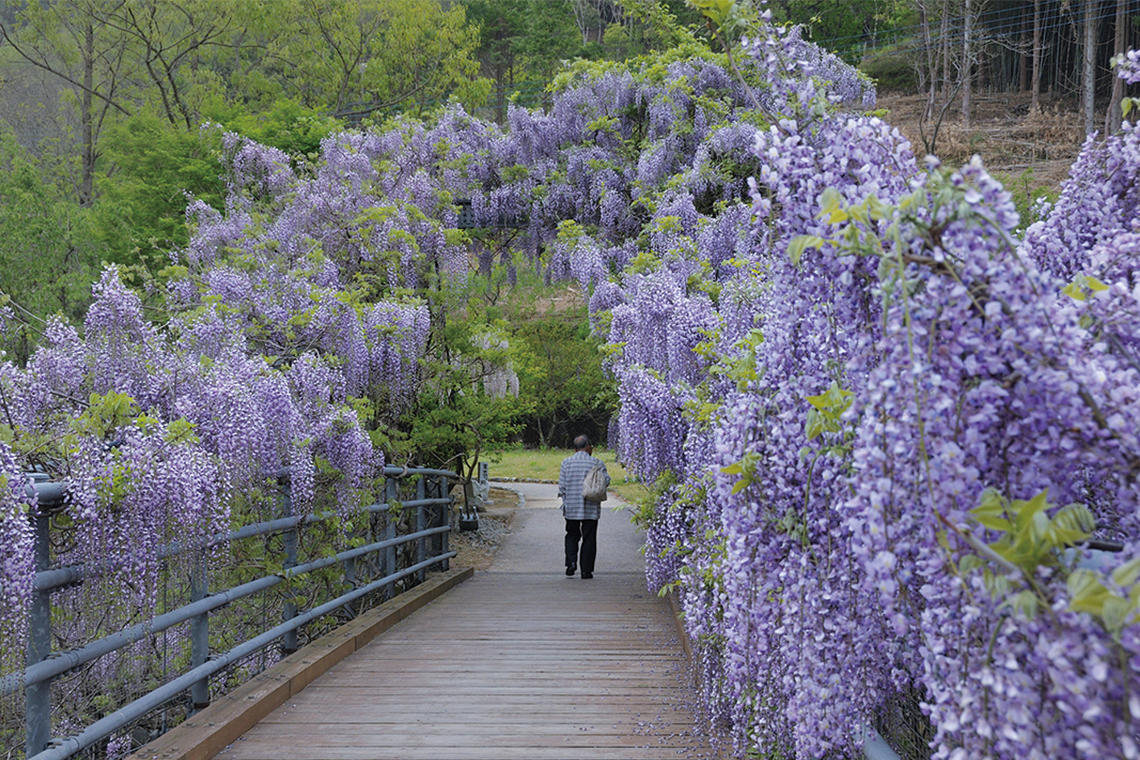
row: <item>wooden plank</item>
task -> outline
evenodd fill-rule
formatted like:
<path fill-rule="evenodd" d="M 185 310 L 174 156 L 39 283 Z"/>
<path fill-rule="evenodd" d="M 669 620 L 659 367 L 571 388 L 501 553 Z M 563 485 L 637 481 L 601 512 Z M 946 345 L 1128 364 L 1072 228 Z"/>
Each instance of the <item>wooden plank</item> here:
<path fill-rule="evenodd" d="M 300 650 L 235 690 L 129 757 L 128 760 L 208 760 L 234 741 L 341 659 L 357 650 L 357 641 L 363 645 L 456 585 L 473 577 L 472 570 L 461 568 L 430 576 L 425 583 L 362 615 L 350 624 Z"/>
<path fill-rule="evenodd" d="M 610 575 L 601 583 L 582 583 L 544 573 L 487 573 L 422 607 L 367 643 L 358 622 L 306 656 L 313 661 L 325 650 L 339 650 L 351 642 L 355 654 L 331 665 L 303 691 L 294 691 L 259 723 L 218 753 L 219 760 L 431 760 L 463 758 L 497 760 L 630 760 L 712 756 L 697 730 L 699 722 L 686 706 L 692 692 L 670 605 L 645 591 L 642 574 Z"/>
<path fill-rule="evenodd" d="M 595 737 L 608 736 L 616 743 L 644 743 L 643 738 L 631 732 L 644 726 L 628 725 L 624 722 L 586 726 L 570 726 L 570 734 L 562 727 L 551 727 L 541 724 L 521 724 L 507 737 L 501 736 L 501 727 L 478 721 L 449 721 L 449 727 L 452 734 L 463 736 L 469 740 L 482 741 L 488 737 L 514 742 L 516 738 L 520 744 L 549 741 L 554 736 L 560 742 L 571 736 L 586 735 L 592 742 Z M 366 746 L 373 741 L 388 741 L 406 744 L 422 741 L 433 742 L 454 740 L 447 737 L 428 735 L 405 728 L 400 730 L 385 726 L 362 726 L 353 726 L 351 731 L 339 734 L 335 741 L 348 745 Z M 241 740 L 246 747 L 259 742 L 273 744 L 282 740 L 291 742 L 313 739 L 313 729 L 310 725 L 284 723 L 276 726 L 271 736 L 249 734 Z M 687 736 L 683 728 L 676 732 L 678 736 Z"/>
<path fill-rule="evenodd" d="M 708 747 L 696 732 L 698 722 L 685 706 L 689 682 L 669 603 L 644 593 L 643 577 L 616 578 L 606 585 L 573 588 L 548 575 L 482 575 L 413 615 L 338 664 L 219 755 L 220 760 L 349 760 L 464 758 L 593 760 L 708 756 Z"/>
<path fill-rule="evenodd" d="M 289 760 L 458 760 L 551 760 L 670 760 L 676 760 L 689 752 L 670 746 L 659 746 L 650 738 L 642 744 L 633 746 L 605 747 L 543 746 L 516 748 L 496 746 L 478 747 L 465 745 L 458 747 L 420 747 L 412 745 L 391 749 L 371 747 L 296 748 L 288 753 Z M 272 748 L 244 756 L 251 760 L 280 760 L 283 756 Z"/>

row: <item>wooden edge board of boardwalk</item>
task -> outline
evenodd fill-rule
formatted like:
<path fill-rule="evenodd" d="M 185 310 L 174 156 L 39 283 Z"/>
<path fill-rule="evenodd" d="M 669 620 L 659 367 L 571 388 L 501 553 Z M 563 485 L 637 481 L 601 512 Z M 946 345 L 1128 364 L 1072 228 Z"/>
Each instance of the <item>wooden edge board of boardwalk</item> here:
<path fill-rule="evenodd" d="M 129 756 L 129 760 L 209 760 L 291 697 L 296 695 L 335 664 L 449 589 L 473 576 L 471 568 L 459 568 L 430 576 L 425 583 L 372 610 L 289 656 L 224 696 L 174 729 Z"/>
<path fill-rule="evenodd" d="M 712 757 L 688 702 L 692 695 L 685 655 L 670 604 L 645 590 L 644 574 L 627 561 L 604 573 L 607 544 L 636 549 L 625 514 L 603 516 L 604 535 L 595 579 L 566 578 L 560 571 L 560 515 L 555 509 L 520 509 L 511 543 L 515 555 L 498 558 L 491 572 L 454 571 L 430 577 L 414 615 L 406 612 L 384 625 L 384 636 L 370 635 L 367 643 L 340 629 L 295 655 L 136 754 L 132 760 L 352 760 L 465 758 L 585 760 Z M 305 659 L 321 669 L 282 688 L 285 673 Z M 243 706 L 273 697 L 238 721 L 231 716 Z M 360 627 L 369 616 L 383 615 L 390 602 L 350 624 Z M 193 748 L 191 742 L 213 731 L 213 737 Z M 329 662 L 328 651 L 341 651 L 343 656 Z"/>

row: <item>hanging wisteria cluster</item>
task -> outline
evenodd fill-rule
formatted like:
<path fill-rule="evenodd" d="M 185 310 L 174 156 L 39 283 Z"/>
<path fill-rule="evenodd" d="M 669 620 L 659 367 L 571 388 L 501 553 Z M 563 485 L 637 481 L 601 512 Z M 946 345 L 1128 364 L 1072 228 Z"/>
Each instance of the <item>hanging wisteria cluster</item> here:
<path fill-rule="evenodd" d="M 10 447 L 0 442 L 0 542 L 0 607 L 5 613 L 0 619 L 0 636 L 8 643 L 0 653 L 0 670 L 6 671 L 19 667 L 26 640 L 26 626 L 22 624 L 31 595 L 34 574 L 32 522 L 30 518 L 36 511 L 35 491 L 28 493 L 30 482 L 20 471 L 20 466 Z"/>
<path fill-rule="evenodd" d="M 157 549 L 172 533 L 215 531 L 229 520 L 236 495 L 288 466 L 302 507 L 331 493 L 346 512 L 360 503 L 382 461 L 356 411 L 364 398 L 389 424 L 424 386 L 419 360 L 444 304 L 421 296 L 494 264 L 492 248 L 469 253 L 458 231 L 456 199 L 469 198 L 478 225 L 525 227 L 521 244 L 550 278 L 575 278 L 588 296 L 593 326 L 606 335 L 622 408 L 613 428 L 623 462 L 654 489 L 639 514 L 646 527 L 649 584 L 678 592 L 699 659 L 703 705 L 739 755 L 810 758 L 850 755 L 887 705 L 917 697 L 930 723 L 937 758 L 1137 757 L 1140 728 L 1140 565 L 1137 482 L 1140 465 L 1140 308 L 1135 261 L 1140 253 L 1140 132 L 1128 122 L 1119 134 L 1087 142 L 1057 203 L 1021 239 L 1011 198 L 977 161 L 956 170 L 917 159 L 898 131 L 871 115 L 874 88 L 835 57 L 764 19 L 734 58 L 740 71 L 696 43 L 630 64 L 576 64 L 558 78 L 549 113 L 511 107 L 505 129 L 448 107 L 431 125 L 412 120 L 328 138 L 315 165 L 294 168 L 285 154 L 229 135 L 225 139 L 226 208 L 190 203 L 195 234 L 164 276 L 162 325 L 145 319 L 141 300 L 112 268 L 100 281 L 83 331 L 54 321 L 28 367 L 0 366 L 3 409 L 16 440 L 0 450 L 7 488 L 0 490 L 0 635 L 19 631 L 31 577 L 30 504 L 16 459 L 53 442 L 55 473 L 73 483 L 68 510 L 84 535 L 74 559 L 103 562 L 122 575 L 154 577 Z M 1117 554 L 1094 554 L 1087 542 L 1108 539 L 1124 545 Z M 1121 77 L 1134 82 L 1136 54 L 1121 63 Z"/>
<path fill-rule="evenodd" d="M 1140 50 L 1132 50 L 1127 52 L 1117 60 L 1117 75 L 1128 84 L 1133 84 L 1140 83 Z"/>
<path fill-rule="evenodd" d="M 690 60 L 669 70 L 666 88 L 655 77 L 663 69 L 604 67 L 567 76 L 555 102 L 564 153 L 546 159 L 566 172 L 568 188 L 537 184 L 543 203 L 561 197 L 559 233 L 551 249 L 551 274 L 576 278 L 589 291 L 593 322 L 608 331 L 622 406 L 616 430 L 624 461 L 655 487 L 656 502 L 646 509 L 650 584 L 677 588 L 702 662 L 705 707 L 733 735 L 737 751 L 803 758 L 850 753 L 885 706 L 917 696 L 932 723 L 936 757 L 1134 757 L 1139 714 L 1136 637 L 1136 396 L 1131 259 L 1137 251 L 1137 151 L 1134 128 L 1086 147 L 1057 206 L 1019 243 L 1013 203 L 978 163 L 955 171 L 916 162 L 908 143 L 883 121 L 848 113 L 869 107 L 874 94 L 856 75 L 788 32 L 769 28 L 747 42 L 752 92 Z M 1123 552 L 1105 557 L 1077 549 L 1089 537 L 1124 540 Z M 630 212 L 621 220 L 605 211 L 614 193 L 627 194 Z M 551 209 L 536 202 L 531 219 Z"/>
<path fill-rule="evenodd" d="M 930 160 L 920 168 L 900 135 L 875 118 L 849 116 L 824 104 L 853 101 L 841 84 L 823 79 L 796 35 L 772 31 L 748 43 L 755 61 L 777 85 L 760 91 L 762 110 L 775 119 L 753 130 L 752 236 L 731 256 L 690 232 L 717 222 L 670 197 L 675 219 L 645 226 L 642 254 L 621 277 L 610 324 L 622 407 L 618 434 L 627 463 L 659 486 L 649 528 L 650 583 L 678 588 L 701 660 L 706 703 L 713 718 L 733 733 L 737 751 L 791 758 L 853 753 L 866 728 L 893 703 L 917 693 L 932 724 L 936 758 L 1136 757 L 1140 729 L 1136 478 L 1140 468 L 1134 260 L 1140 250 L 1140 146 L 1135 128 L 1086 145 L 1060 200 L 1020 243 L 1013 237 L 1018 221 L 1011 199 L 977 162 L 953 172 Z M 1078 548 L 1089 537 L 1122 540 L 1121 553 L 1101 556 Z M 666 239 L 664 260 L 646 263 Z"/>
<path fill-rule="evenodd" d="M 93 569 L 77 604 L 114 604 L 119 626 L 156 607 L 160 550 L 175 541 L 184 545 L 229 529 L 231 522 L 276 516 L 272 499 L 259 504 L 249 496 L 288 468 L 295 510 L 312 507 L 317 499 L 349 516 L 373 491 L 384 461 L 357 415 L 354 399 L 366 399 L 383 413 L 380 422 L 394 420 L 419 390 L 420 365 L 429 330 L 429 308 L 415 293 L 417 278 L 462 276 L 462 251 L 446 239 L 443 222 L 428 215 L 439 204 L 432 188 L 419 188 L 416 173 L 396 180 L 383 176 L 381 149 L 362 159 L 352 135 L 328 143 L 323 163 L 313 173 L 295 172 L 281 153 L 231 136 L 226 139 L 229 193 L 223 213 L 196 201 L 188 208 L 197 230 L 186 250 L 176 252 L 167 274 L 161 324 L 146 318 L 144 302 L 113 266 L 102 273 L 82 331 L 57 319 L 46 326 L 42 343 L 24 369 L 7 362 L 0 369 L 3 421 L 14 442 L 3 449 L 6 484 L 0 526 L 4 536 L 2 570 L 5 671 L 19 659 L 32 570 L 30 503 L 17 454 L 69 485 L 64 515 L 75 534 L 51 552 L 54 564 L 84 563 Z M 362 196 L 360 188 L 389 179 L 388 195 Z M 113 629 L 114 622 L 101 614 L 96 624 Z"/>

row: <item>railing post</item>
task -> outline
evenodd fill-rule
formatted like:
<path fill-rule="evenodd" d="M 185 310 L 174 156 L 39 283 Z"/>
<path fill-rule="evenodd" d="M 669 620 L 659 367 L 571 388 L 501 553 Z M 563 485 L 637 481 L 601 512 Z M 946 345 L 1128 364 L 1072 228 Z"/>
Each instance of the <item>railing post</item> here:
<path fill-rule="evenodd" d="M 26 743 L 25 756 L 30 757 L 45 750 L 51 737 L 51 679 L 26 687 L 25 696 L 26 730 Z M 50 590 L 36 591 L 31 602 L 26 663 L 30 666 L 45 660 L 51 653 L 51 613 Z M 44 511 L 42 505 L 35 519 L 34 558 L 37 573 L 50 569 L 50 517 Z"/>
<path fill-rule="evenodd" d="M 448 503 L 444 504 L 440 506 L 441 514 L 441 520 L 440 527 L 448 526 L 450 525 L 453 506 L 453 501 L 450 497 L 446 476 L 436 476 L 435 486 L 438 498 L 448 498 Z M 450 532 L 445 532 L 441 534 L 441 553 L 446 554 L 450 551 L 449 546 L 449 542 Z M 448 558 L 443 561 L 442 569 L 446 571 L 450 569 L 450 562 Z"/>
<path fill-rule="evenodd" d="M 189 629 L 191 641 L 191 668 L 195 668 L 206 663 L 209 656 L 209 613 L 205 612 L 191 619 Z M 191 572 L 191 602 L 200 601 L 208 596 L 207 561 L 207 549 L 202 548 L 196 551 Z M 192 714 L 210 705 L 210 696 L 208 679 L 203 679 L 191 685 Z"/>
<path fill-rule="evenodd" d="M 283 570 L 287 571 L 297 565 L 297 532 L 295 527 L 288 529 L 284 534 L 284 551 Z M 293 517 L 291 494 L 291 481 L 288 475 L 284 475 L 278 479 L 282 489 L 282 517 Z M 291 654 L 299 649 L 297 632 L 295 628 L 282 636 L 282 650 L 285 655 Z M 283 618 L 286 622 L 297 615 L 297 606 L 288 596 L 284 604 Z M 293 594 L 292 583 L 287 583 L 286 594 Z"/>
<path fill-rule="evenodd" d="M 421 503 L 426 497 L 426 483 L 425 476 L 421 474 L 417 479 L 416 487 L 418 504 L 416 510 L 416 532 L 422 531 L 427 528 L 425 511 L 427 507 Z M 427 538 L 419 538 L 417 542 L 417 563 L 423 563 L 427 558 Z M 422 583 L 426 578 L 426 570 L 422 569 L 417 572 L 417 582 Z"/>
<path fill-rule="evenodd" d="M 386 502 L 388 506 L 386 523 L 385 540 L 395 539 L 396 534 L 396 522 L 397 518 L 393 505 L 397 501 L 398 493 L 398 484 L 395 476 L 386 477 L 385 487 L 386 491 Z M 395 546 L 390 546 L 385 551 L 383 574 L 388 576 L 397 570 L 397 551 Z M 395 595 L 395 583 L 390 583 L 385 586 L 385 600 L 392 599 Z"/>
<path fill-rule="evenodd" d="M 356 559 L 352 557 L 342 562 L 344 582 L 348 588 L 356 589 Z M 350 618 L 355 618 L 357 613 L 357 606 L 355 602 L 349 602 L 342 606 Z"/>

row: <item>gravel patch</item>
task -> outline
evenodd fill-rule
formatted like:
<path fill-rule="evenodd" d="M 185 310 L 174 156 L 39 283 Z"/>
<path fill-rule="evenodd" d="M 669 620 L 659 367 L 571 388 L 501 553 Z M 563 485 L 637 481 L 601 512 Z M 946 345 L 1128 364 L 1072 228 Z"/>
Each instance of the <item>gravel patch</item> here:
<path fill-rule="evenodd" d="M 479 514 L 479 529 L 475 531 L 463 531 L 459 529 L 457 511 L 453 517 L 452 530 L 449 541 L 450 548 L 458 553 L 454 561 L 458 566 L 471 567 L 477 570 L 486 570 L 490 567 L 501 544 L 512 532 L 511 526 L 518 503 L 518 495 L 513 491 L 492 488 L 487 506 L 488 511 Z"/>

